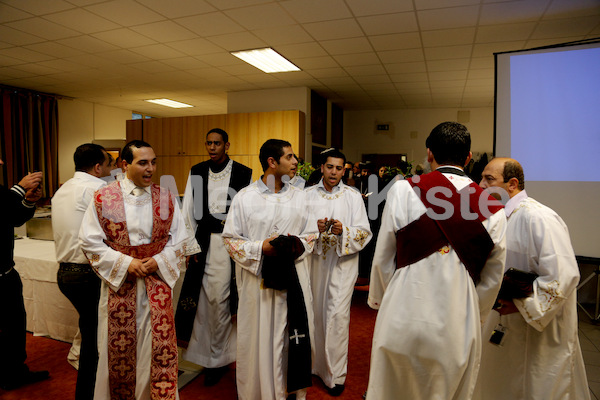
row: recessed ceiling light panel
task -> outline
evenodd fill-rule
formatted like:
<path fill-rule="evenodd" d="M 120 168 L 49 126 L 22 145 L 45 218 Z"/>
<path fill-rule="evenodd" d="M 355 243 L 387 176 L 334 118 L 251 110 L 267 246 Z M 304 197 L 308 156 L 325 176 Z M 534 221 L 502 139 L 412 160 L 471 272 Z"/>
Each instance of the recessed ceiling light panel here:
<path fill-rule="evenodd" d="M 164 98 L 160 99 L 153 99 L 145 100 L 145 101 L 173 108 L 184 108 L 193 107 L 195 106 L 191 105 Z"/>
<path fill-rule="evenodd" d="M 267 73 L 285 72 L 294 71 L 300 71 L 300 69 L 271 48 L 264 48 L 260 49 L 232 52 L 231 54 L 237 57 L 259 69 Z"/>

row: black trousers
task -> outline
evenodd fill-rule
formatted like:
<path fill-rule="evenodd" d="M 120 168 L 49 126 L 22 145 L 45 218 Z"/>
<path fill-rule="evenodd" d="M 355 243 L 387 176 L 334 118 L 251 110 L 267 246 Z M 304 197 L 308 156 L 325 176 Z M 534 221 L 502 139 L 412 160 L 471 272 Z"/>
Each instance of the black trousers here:
<path fill-rule="evenodd" d="M 79 264 L 61 263 L 58 271 L 57 278 L 58 285 L 61 291 L 70 301 L 79 313 L 79 327 L 81 335 L 81 345 L 78 374 L 76 386 L 76 400 L 87 400 L 93 398 L 98 360 L 97 334 L 98 318 L 98 309 L 101 281 L 88 264 Z"/>
<path fill-rule="evenodd" d="M 12 269 L 10 272 L 4 273 L 0 278 L 0 383 L 7 383 L 19 379 L 19 377 L 28 372 L 28 368 L 25 363 L 26 357 L 26 315 L 23 298 L 23 286 L 20 276 L 16 270 Z"/>

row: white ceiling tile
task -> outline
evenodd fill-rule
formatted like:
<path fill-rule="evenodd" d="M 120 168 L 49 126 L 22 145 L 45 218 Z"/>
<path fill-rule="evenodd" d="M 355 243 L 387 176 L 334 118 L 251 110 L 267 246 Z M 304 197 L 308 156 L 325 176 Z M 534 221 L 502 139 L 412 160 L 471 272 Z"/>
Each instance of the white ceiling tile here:
<path fill-rule="evenodd" d="M 79 50 L 60 44 L 56 42 L 45 42 L 24 46 L 24 48 L 54 57 L 61 58 L 68 57 L 80 54 Z"/>
<path fill-rule="evenodd" d="M 379 84 L 385 84 L 389 85 L 391 84 L 391 80 L 387 74 L 383 75 L 379 75 L 361 76 L 356 77 L 356 82 L 362 85 Z"/>
<path fill-rule="evenodd" d="M 382 65 L 378 64 L 379 65 L 373 65 L 355 66 L 343 67 L 351 76 L 357 76 L 376 75 L 385 74 L 386 72 Z"/>
<path fill-rule="evenodd" d="M 315 57 L 326 56 L 327 52 L 323 48 L 323 47 L 316 42 L 311 42 L 307 43 L 295 44 L 287 45 L 283 45 L 277 46 L 276 50 L 282 55 L 292 61 L 298 59 L 302 58 Z"/>
<path fill-rule="evenodd" d="M 467 70 L 461 71 L 448 71 L 430 72 L 429 77 L 432 82 L 436 81 L 445 80 L 465 80 L 467 77 Z"/>
<path fill-rule="evenodd" d="M 259 4 L 272 2 L 272 0 L 205 0 L 209 3 L 220 10 L 224 10 L 236 8 L 249 6 Z"/>
<path fill-rule="evenodd" d="M 422 72 L 426 71 L 426 64 L 423 60 L 418 62 L 411 62 L 399 63 L 385 64 L 385 68 L 389 74 L 398 74 L 418 72 Z"/>
<path fill-rule="evenodd" d="M 24 11 L 17 9 L 6 4 L 0 3 L 0 23 L 3 23 L 16 20 L 29 18 L 33 16 L 33 15 Z"/>
<path fill-rule="evenodd" d="M 36 43 L 44 41 L 43 37 L 33 35 L 25 32 L 2 25 L 0 28 L 0 37 L 2 41 L 8 43 L 12 45 L 24 45 Z"/>
<path fill-rule="evenodd" d="M 513 1 L 488 4 L 484 4 L 481 9 L 480 24 L 485 25 L 490 25 L 512 23 L 538 21 L 543 14 L 550 0 L 537 0 L 535 1 Z"/>
<path fill-rule="evenodd" d="M 449 88 L 453 88 L 451 89 L 455 90 L 458 88 L 463 89 L 465 85 L 466 80 L 442 80 L 440 81 L 430 82 L 430 87 L 432 91 L 435 90 L 445 90 Z"/>
<path fill-rule="evenodd" d="M 2 55 L 14 58 L 20 60 L 25 63 L 35 63 L 47 60 L 53 59 L 56 57 L 49 55 L 40 53 L 36 51 L 33 51 L 23 47 L 11 47 L 13 48 L 3 49 L 2 51 Z"/>
<path fill-rule="evenodd" d="M 79 33 L 73 30 L 46 20 L 40 17 L 37 17 L 28 19 L 10 22 L 5 24 L 6 26 L 41 37 L 47 40 L 55 40 L 79 35 Z"/>
<path fill-rule="evenodd" d="M 162 62 L 174 68 L 184 70 L 203 68 L 209 67 L 205 62 L 201 61 L 194 57 L 181 57 L 179 58 L 173 58 L 165 60 L 162 60 Z"/>
<path fill-rule="evenodd" d="M 123 28 L 114 30 L 92 34 L 92 36 L 120 47 L 125 48 L 137 47 L 156 43 L 155 41 L 132 30 L 127 28 Z"/>
<path fill-rule="evenodd" d="M 571 37 L 550 38 L 546 39 L 538 39 L 528 40 L 523 47 L 525 49 L 530 49 L 545 46 L 550 46 L 559 44 L 568 43 L 576 41 L 581 40 L 581 36 L 573 36 Z"/>
<path fill-rule="evenodd" d="M 363 17 L 356 18 L 367 35 L 378 35 L 409 32 L 418 31 L 418 27 L 415 12 L 406 12 L 404 13 L 398 13 L 383 15 Z"/>
<path fill-rule="evenodd" d="M 212 66 L 217 67 L 227 66 L 231 65 L 235 65 L 243 62 L 243 61 L 232 55 L 228 52 L 222 52 L 218 53 L 195 56 L 200 60 L 203 61 Z"/>
<path fill-rule="evenodd" d="M 202 38 L 198 38 L 194 39 L 186 40 L 181 41 L 171 42 L 167 45 L 179 51 L 188 55 L 199 55 L 215 53 L 224 50 L 207 40 Z"/>
<path fill-rule="evenodd" d="M 494 79 L 495 75 L 495 70 L 493 69 L 470 69 L 468 73 L 468 79 L 490 79 L 490 80 Z"/>
<path fill-rule="evenodd" d="M 544 19 L 589 16 L 592 15 L 600 15 L 600 2 L 597 0 L 571 0 L 567 1 L 561 0 L 553 0 L 551 3 L 544 16 Z"/>
<path fill-rule="evenodd" d="M 457 46 L 433 47 L 429 47 L 424 49 L 425 57 L 428 60 L 455 59 L 460 58 L 466 58 L 471 57 L 473 46 L 471 45 L 461 45 Z"/>
<path fill-rule="evenodd" d="M 149 61 L 145 62 L 137 63 L 130 64 L 131 67 L 145 72 L 152 73 L 161 73 L 172 72 L 169 66 L 159 61 Z"/>
<path fill-rule="evenodd" d="M 369 40 L 376 51 L 396 50 L 400 49 L 421 48 L 421 38 L 418 32 L 410 32 L 408 33 L 403 33 L 383 35 L 370 36 Z"/>
<path fill-rule="evenodd" d="M 176 5 L 172 2 L 163 0 L 136 0 L 140 3 L 156 12 L 169 18 L 176 18 L 198 14 L 202 14 L 216 11 L 215 7 L 202 0 L 177 0 Z"/>
<path fill-rule="evenodd" d="M 279 27 L 270 27 L 253 31 L 251 32 L 264 41 L 270 46 L 284 45 L 291 44 L 310 42 L 314 39 L 299 25 L 289 25 L 291 26 Z"/>
<path fill-rule="evenodd" d="M 79 8 L 48 15 L 44 17 L 46 19 L 55 23 L 79 32 L 86 33 L 86 34 L 119 28 L 119 25 L 104 18 L 94 14 L 84 9 Z"/>
<path fill-rule="evenodd" d="M 482 26 L 478 28 L 476 38 L 476 43 L 485 43 L 500 42 L 522 40 L 527 40 L 529 38 L 536 27 L 536 23 L 530 22 L 524 23 L 508 24 L 498 25 Z"/>
<path fill-rule="evenodd" d="M 479 13 L 479 6 L 468 6 L 464 7 L 458 7 L 438 9 L 419 11 L 417 12 L 417 16 L 421 30 L 430 30 L 456 28 L 460 28 L 476 26 Z"/>
<path fill-rule="evenodd" d="M 282 8 L 276 3 L 271 3 L 267 4 L 264 4 L 225 11 L 223 12 L 239 24 L 249 30 L 262 29 L 277 26 L 295 25 L 295 20 Z"/>
<path fill-rule="evenodd" d="M 239 32 L 228 34 L 215 36 L 208 38 L 213 43 L 229 51 L 234 51 L 251 49 L 264 47 L 268 46 L 265 42 L 248 32 Z"/>
<path fill-rule="evenodd" d="M 118 50 L 110 51 L 102 53 L 102 58 L 106 60 L 110 60 L 116 63 L 123 64 L 128 64 L 137 63 L 152 60 L 146 56 L 134 51 L 123 49 Z"/>
<path fill-rule="evenodd" d="M 352 17 L 352 15 L 345 4 L 343 0 L 329 0 L 325 1 L 321 0 L 288 0 L 280 2 L 281 6 L 287 10 L 289 14 L 293 16 L 298 22 L 305 23 L 333 20 Z"/>
<path fill-rule="evenodd" d="M 410 62 L 423 61 L 424 57 L 423 50 L 419 48 L 420 49 L 407 49 L 387 51 L 382 51 L 378 52 L 379 57 L 384 64 L 389 64 Z"/>
<path fill-rule="evenodd" d="M 168 42 L 186 40 L 196 38 L 196 34 L 178 24 L 171 21 L 161 21 L 159 22 L 141 25 L 129 28 L 132 30 L 150 38 L 158 42 Z"/>
<path fill-rule="evenodd" d="M 31 14 L 36 16 L 63 11 L 69 9 L 74 7 L 67 2 L 62 0 L 45 1 L 31 0 L 2 0 L 2 2 L 13 7 L 27 12 Z"/>
<path fill-rule="evenodd" d="M 322 81 L 325 79 L 353 79 L 348 76 L 346 71 L 340 67 L 324 68 L 317 68 L 311 69 L 309 72 L 310 75 Z"/>
<path fill-rule="evenodd" d="M 447 8 L 460 6 L 475 5 L 481 2 L 478 0 L 415 0 L 415 6 L 417 10 L 429 9 L 440 8 Z"/>
<path fill-rule="evenodd" d="M 99 53 L 105 51 L 117 49 L 119 47 L 99 39 L 88 35 L 83 35 L 75 37 L 71 38 L 68 38 L 56 41 L 56 43 L 63 44 L 65 45 L 87 53 Z"/>
<path fill-rule="evenodd" d="M 155 22 L 166 19 L 165 17 L 138 3 L 131 0 L 113 0 L 106 2 L 92 5 L 85 7 L 85 8 L 93 13 L 101 16 L 122 26 L 126 27 Z"/>
<path fill-rule="evenodd" d="M 354 19 L 343 19 L 343 20 L 309 23 L 305 24 L 305 30 L 317 40 L 328 40 L 358 37 L 364 36 L 360 27 Z"/>
<path fill-rule="evenodd" d="M 243 78 L 244 75 L 251 75 L 261 71 L 257 68 L 249 64 L 244 62 L 233 65 L 220 67 L 220 69 L 229 74 Z M 265 78 L 271 80 L 275 78 Z"/>
<path fill-rule="evenodd" d="M 531 37 L 533 39 L 556 38 L 568 36 L 579 36 L 588 34 L 593 29 L 598 26 L 599 22 L 598 16 L 589 16 L 585 17 L 581 17 L 565 19 L 557 19 L 541 21 L 535 29 Z"/>
<path fill-rule="evenodd" d="M 174 20 L 177 23 L 183 26 L 202 37 L 207 37 L 244 31 L 244 28 L 221 12 L 215 12 L 206 14 L 187 17 Z"/>
<path fill-rule="evenodd" d="M 337 67 L 340 65 L 330 56 L 323 56 L 321 57 L 314 57 L 302 58 L 291 60 L 296 65 L 303 70 L 307 70 L 315 68 L 318 69 Z"/>
<path fill-rule="evenodd" d="M 484 57 L 493 56 L 494 53 L 519 50 L 523 49 L 526 41 L 514 41 L 512 42 L 490 43 L 477 44 L 473 45 L 472 57 Z"/>
<path fill-rule="evenodd" d="M 24 61 L 20 59 L 12 57 L 7 54 L 1 53 L 0 56 L 0 65 L 3 67 L 0 67 L 0 71 L 4 70 L 7 66 L 19 65 L 24 63 Z M 0 73 L 0 77 L 2 76 Z"/>
<path fill-rule="evenodd" d="M 409 82 L 407 83 L 418 82 L 428 82 L 428 77 L 427 73 L 423 72 L 424 73 L 412 73 L 396 74 L 390 75 L 390 77 L 394 83 L 404 83 Z"/>
<path fill-rule="evenodd" d="M 184 54 L 174 49 L 163 44 L 155 44 L 152 45 L 134 48 L 130 48 L 131 51 L 142 55 L 152 59 L 159 60 L 183 57 Z"/>
<path fill-rule="evenodd" d="M 39 75 L 49 75 L 53 73 L 59 72 L 57 69 L 40 65 L 39 63 L 29 63 L 13 67 L 14 68 L 30 73 L 34 76 Z"/>
<path fill-rule="evenodd" d="M 368 40 L 364 37 L 357 38 L 343 39 L 322 41 L 321 44 L 329 54 L 334 55 L 350 54 L 364 52 L 369 52 L 373 50 Z"/>
<path fill-rule="evenodd" d="M 386 0 L 371 0 L 367 1 L 363 0 L 345 0 L 355 16 L 363 16 L 383 14 L 389 14 L 401 12 L 412 11 L 413 7 L 412 0 L 396 0 L 392 1 Z"/>
<path fill-rule="evenodd" d="M 467 28 L 459 28 L 425 31 L 421 32 L 422 41 L 425 47 L 432 47 L 454 45 L 470 44 L 474 42 L 475 35 L 476 31 L 476 27 L 469 27 Z"/>
<path fill-rule="evenodd" d="M 427 61 L 427 70 L 431 72 L 444 71 L 467 70 L 469 67 L 470 58 L 460 58 L 458 59 L 430 60 Z"/>
<path fill-rule="evenodd" d="M 379 58 L 377 56 L 374 52 L 370 52 L 366 53 L 351 54 L 337 55 L 332 57 L 337 61 L 339 65 L 343 67 L 352 66 L 380 64 Z"/>
<path fill-rule="evenodd" d="M 46 67 L 51 68 L 57 71 L 69 72 L 76 71 L 81 69 L 81 65 L 67 60 L 61 59 L 54 59 L 52 60 L 44 61 L 37 63 L 40 65 Z"/>
<path fill-rule="evenodd" d="M 493 55 L 489 55 L 491 56 L 483 57 L 472 57 L 470 63 L 470 69 L 479 69 L 494 68 L 494 59 Z"/>

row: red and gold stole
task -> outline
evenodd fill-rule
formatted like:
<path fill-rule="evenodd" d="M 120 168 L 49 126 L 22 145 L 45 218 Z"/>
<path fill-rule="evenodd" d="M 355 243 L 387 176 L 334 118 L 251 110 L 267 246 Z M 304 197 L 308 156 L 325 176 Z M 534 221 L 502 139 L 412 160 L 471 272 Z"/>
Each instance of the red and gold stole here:
<path fill-rule="evenodd" d="M 135 399 L 136 377 L 136 351 L 137 347 L 136 326 L 136 276 L 128 275 L 126 280 L 118 291 L 109 290 L 108 305 L 108 359 L 110 392 L 112 400 L 124 400 Z M 173 216 L 174 206 L 169 191 L 152 184 L 152 210 L 153 218 L 151 243 L 131 247 L 126 223 L 124 201 L 119 182 L 100 189 L 96 194 L 94 200 L 99 221 L 107 237 L 106 244 L 115 250 L 138 259 L 149 257 L 160 253 L 167 243 Z M 154 273 L 144 279 L 150 307 L 152 334 L 151 377 L 151 400 L 176 399 L 178 371 L 178 356 L 173 313 L 171 288 Z M 168 214 L 166 219 L 161 218 L 161 204 L 164 208 L 168 203 Z"/>
<path fill-rule="evenodd" d="M 494 246 L 492 239 L 482 223 L 491 215 L 501 210 L 503 206 L 473 182 L 459 192 L 439 170 L 407 180 L 409 184 L 413 187 L 426 207 L 441 216 L 446 210 L 438 203 L 442 201 L 451 206 L 448 218 L 432 218 L 426 213 L 416 220 L 401 229 L 396 233 L 397 243 L 396 266 L 400 268 L 416 263 L 447 245 L 452 246 L 459 258 L 466 268 L 475 283 L 479 282 L 480 273 L 486 262 Z M 430 201 L 426 193 L 435 188 L 444 188 L 451 193 L 451 197 L 441 196 L 432 196 L 437 202 Z M 462 214 L 467 211 L 475 215 L 475 219 L 466 219 Z"/>

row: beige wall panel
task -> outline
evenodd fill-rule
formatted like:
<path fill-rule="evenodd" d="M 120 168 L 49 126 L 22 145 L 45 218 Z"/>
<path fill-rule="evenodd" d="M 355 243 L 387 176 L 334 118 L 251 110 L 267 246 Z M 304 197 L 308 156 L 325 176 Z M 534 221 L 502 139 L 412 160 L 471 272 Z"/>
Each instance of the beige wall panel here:
<path fill-rule="evenodd" d="M 171 118 L 163 118 L 163 128 L 162 126 L 163 133 L 162 137 L 163 153 L 165 155 L 181 155 L 185 154 L 182 142 L 183 138 L 183 117 L 173 117 Z"/>
<path fill-rule="evenodd" d="M 155 118 L 151 119 L 143 119 L 143 140 L 151 145 L 155 151 L 157 156 L 164 155 L 166 154 L 165 150 L 162 143 L 162 133 L 163 123 L 162 119 Z"/>
<path fill-rule="evenodd" d="M 205 145 L 206 129 L 205 131 L 204 120 L 205 116 L 193 116 L 189 117 L 185 117 L 183 125 L 183 140 L 182 144 L 186 155 L 207 155 Z"/>
<path fill-rule="evenodd" d="M 250 154 L 248 143 L 249 131 L 249 113 L 241 113 L 237 114 L 227 114 L 227 132 L 229 136 L 230 147 L 229 152 L 230 155 L 244 155 Z"/>

